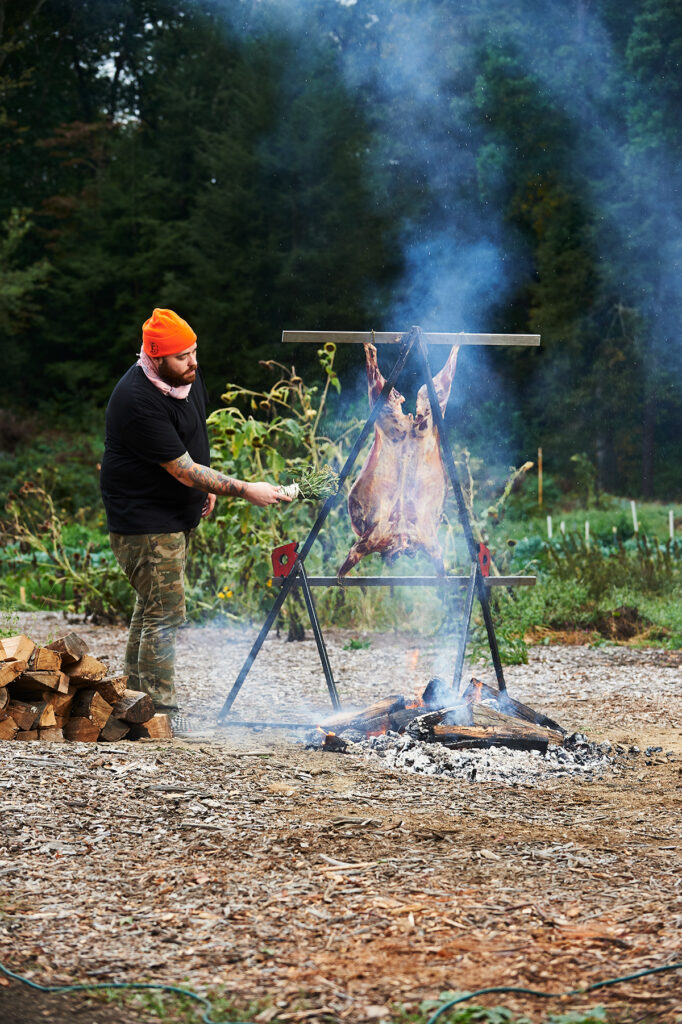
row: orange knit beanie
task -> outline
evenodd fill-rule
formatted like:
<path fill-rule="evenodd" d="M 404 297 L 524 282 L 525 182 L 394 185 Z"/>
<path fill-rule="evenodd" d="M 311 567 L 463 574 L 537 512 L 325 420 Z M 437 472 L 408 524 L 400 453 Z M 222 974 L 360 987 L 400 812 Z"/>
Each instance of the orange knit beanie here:
<path fill-rule="evenodd" d="M 151 357 L 161 357 L 179 353 L 191 347 L 195 342 L 197 336 L 188 323 L 173 311 L 169 309 L 155 308 L 152 315 L 143 325 L 142 330 L 144 351 Z"/>

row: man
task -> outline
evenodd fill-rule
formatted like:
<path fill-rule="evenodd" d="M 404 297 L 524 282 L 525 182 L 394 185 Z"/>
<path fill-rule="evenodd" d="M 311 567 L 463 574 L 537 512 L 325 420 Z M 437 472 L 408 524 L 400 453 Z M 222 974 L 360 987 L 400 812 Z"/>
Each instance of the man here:
<path fill-rule="evenodd" d="M 198 367 L 196 335 L 188 323 L 171 310 L 156 308 L 142 327 L 143 345 L 139 357 L 114 388 L 106 412 L 106 433 L 100 480 L 112 550 L 137 594 L 126 649 L 126 668 L 129 688 L 143 690 L 152 697 L 157 712 L 169 714 L 177 732 L 181 726 L 174 684 L 175 631 L 185 618 L 184 571 L 189 536 L 202 518 L 211 514 L 217 495 L 240 497 L 261 508 L 289 498 L 271 483 L 239 481 L 211 469 L 206 416 L 207 392 Z"/>

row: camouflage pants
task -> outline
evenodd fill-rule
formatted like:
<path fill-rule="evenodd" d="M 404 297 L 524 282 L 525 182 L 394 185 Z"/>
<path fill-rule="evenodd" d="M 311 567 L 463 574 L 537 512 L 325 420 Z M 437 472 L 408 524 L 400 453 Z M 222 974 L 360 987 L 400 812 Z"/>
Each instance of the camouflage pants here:
<path fill-rule="evenodd" d="M 124 535 L 110 533 L 110 543 L 115 556 L 137 595 L 126 648 L 125 670 L 129 677 L 128 688 L 143 690 L 151 696 L 158 712 L 172 713 L 178 709 L 174 683 L 176 631 L 185 618 L 184 573 L 190 531 L 166 534 Z"/>

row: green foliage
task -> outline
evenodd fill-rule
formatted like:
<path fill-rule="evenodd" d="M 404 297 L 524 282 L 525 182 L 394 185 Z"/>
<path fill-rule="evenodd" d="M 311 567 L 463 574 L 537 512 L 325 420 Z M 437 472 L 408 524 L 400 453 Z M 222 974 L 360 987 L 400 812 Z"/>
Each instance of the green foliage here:
<path fill-rule="evenodd" d="M 128 617 L 132 609 L 132 591 L 110 552 L 98 551 L 92 539 L 82 545 L 82 537 L 59 514 L 51 497 L 40 485 L 25 482 L 16 495 L 11 496 L 6 506 L 6 517 L 2 524 L 3 546 L 0 550 L 4 574 L 14 574 L 14 586 L 25 586 L 32 603 L 44 608 L 59 608 L 89 616 L 95 621 L 109 621 L 113 618 Z M 24 555 L 32 555 L 27 565 Z"/>
<path fill-rule="evenodd" d="M 96 509 L 100 514 L 100 524 L 103 525 L 98 474 L 98 465 L 102 456 L 103 445 L 100 434 L 84 428 L 88 413 L 82 410 L 82 427 L 75 428 L 67 423 L 48 425 L 47 415 L 19 422 L 11 413 L 0 414 L 0 438 L 4 441 L 0 448 L 0 509 L 12 494 L 16 493 L 27 480 L 36 482 L 48 493 L 61 514 L 76 518 L 82 523 Z"/>
<path fill-rule="evenodd" d="M 658 593 L 670 593 L 682 583 L 681 556 L 682 552 L 678 543 L 669 541 L 663 545 L 654 537 L 651 541 L 641 533 L 634 541 L 626 545 L 616 536 L 614 545 L 610 546 L 597 542 L 588 542 L 578 535 L 568 535 L 546 545 L 545 556 L 558 579 L 579 581 L 585 588 L 587 594 L 592 600 L 601 596 L 606 590 L 631 585 L 645 594 Z"/>
<path fill-rule="evenodd" d="M 537 573 L 538 583 L 534 588 L 520 588 L 512 598 L 495 590 L 491 592 L 491 604 L 503 662 L 513 664 L 527 661 L 527 635 L 537 640 L 543 631 L 548 643 L 552 631 L 582 630 L 592 635 L 593 642 L 626 641 L 655 644 L 676 649 L 682 647 L 682 550 L 678 542 L 661 543 L 642 534 L 626 543 L 610 533 L 610 544 L 594 539 L 588 544 L 579 534 L 569 534 L 548 543 L 536 537 L 518 545 L 511 564 L 515 571 Z M 481 621 L 477 618 L 472 632 L 471 653 L 474 658 L 488 659 L 486 635 Z"/>
<path fill-rule="evenodd" d="M 325 376 L 324 388 L 309 387 L 295 371 L 271 360 L 265 365 L 280 376 L 269 390 L 260 392 L 229 383 L 222 397 L 227 406 L 210 414 L 209 423 L 213 467 L 241 480 L 266 479 L 276 483 L 313 476 L 317 483 L 328 476 L 323 467 L 340 468 L 344 445 L 358 426 L 352 422 L 342 436 L 332 440 L 320 431 L 329 389 L 338 383 L 333 366 L 334 346 L 317 353 Z M 217 506 L 217 515 L 196 534 L 188 567 L 189 593 L 194 614 L 221 613 L 231 618 L 260 614 L 272 604 L 271 551 L 281 543 L 305 539 L 320 509 L 316 501 L 298 500 L 261 510 L 248 503 L 227 501 Z M 311 557 L 309 568 L 321 559 L 335 556 L 349 530 L 336 511 L 328 517 L 320 547 Z M 286 614 L 291 617 L 290 628 L 301 619 L 296 601 L 289 601 Z"/>
<path fill-rule="evenodd" d="M 364 638 L 351 638 L 347 643 L 343 645 L 343 650 L 354 650 L 369 649 L 371 645 L 371 640 Z"/>
<path fill-rule="evenodd" d="M 485 1007 L 475 1004 L 466 1003 L 461 1005 L 456 1004 L 436 1019 L 443 1024 L 531 1024 L 531 1020 L 524 1015 L 520 1015 L 503 1006 Z M 544 1024 L 606 1024 L 607 1020 L 606 1012 L 603 1006 L 597 1006 L 586 1011 L 572 1011 L 556 1014 L 551 1012 L 544 1018 Z M 407 1014 L 398 1019 L 407 1024 L 424 1024 L 432 1019 L 435 1012 L 449 1001 L 468 996 L 468 992 L 446 991 L 439 994 L 438 1000 L 426 1000 L 420 1004 L 420 1014 Z"/>
<path fill-rule="evenodd" d="M 46 280 L 49 270 L 49 262 L 44 258 L 27 264 L 21 257 L 20 249 L 25 238 L 33 226 L 26 210 L 13 209 L 8 218 L 0 227 L 0 336 L 15 339 L 28 327 L 35 318 L 38 306 L 36 291 Z"/>

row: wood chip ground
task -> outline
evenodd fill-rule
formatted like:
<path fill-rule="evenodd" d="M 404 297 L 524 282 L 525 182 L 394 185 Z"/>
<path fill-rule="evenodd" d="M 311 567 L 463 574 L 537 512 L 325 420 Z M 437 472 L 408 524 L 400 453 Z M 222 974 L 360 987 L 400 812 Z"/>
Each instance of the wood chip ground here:
<path fill-rule="evenodd" d="M 184 710 L 204 717 L 206 733 L 196 739 L 107 744 L 0 744 L 0 960 L 43 983 L 148 979 L 232 994 L 239 1004 L 263 1001 L 258 1020 L 389 1020 L 396 1003 L 413 1007 L 441 992 L 509 984 L 557 992 L 682 960 L 682 873 L 680 869 L 682 779 L 682 658 L 677 651 L 535 647 L 529 664 L 506 671 L 510 694 L 590 739 L 640 747 L 635 770 L 590 779 L 548 778 L 531 787 L 467 782 L 388 770 L 359 757 L 305 750 L 296 732 L 213 729 L 212 723 L 256 633 L 189 627 L 179 637 L 179 690 Z M 330 711 L 314 643 L 292 644 L 269 638 L 234 710 L 241 716 L 308 720 Z M 353 634 L 339 631 L 326 636 L 342 697 L 360 705 L 394 690 L 399 679 L 408 693 L 433 671 L 444 643 L 395 634 L 373 637 L 367 650 L 344 650 Z M 487 1005 L 505 1004 L 540 1021 L 549 1012 L 605 1004 L 615 1020 L 677 1022 L 682 1004 L 682 970 L 645 978 L 565 1002 L 491 995 L 478 1000 Z M 80 624 L 74 627 L 112 672 L 121 672 L 126 631 Z M 19 629 L 42 642 L 66 632 L 62 617 L 22 616 Z"/>

